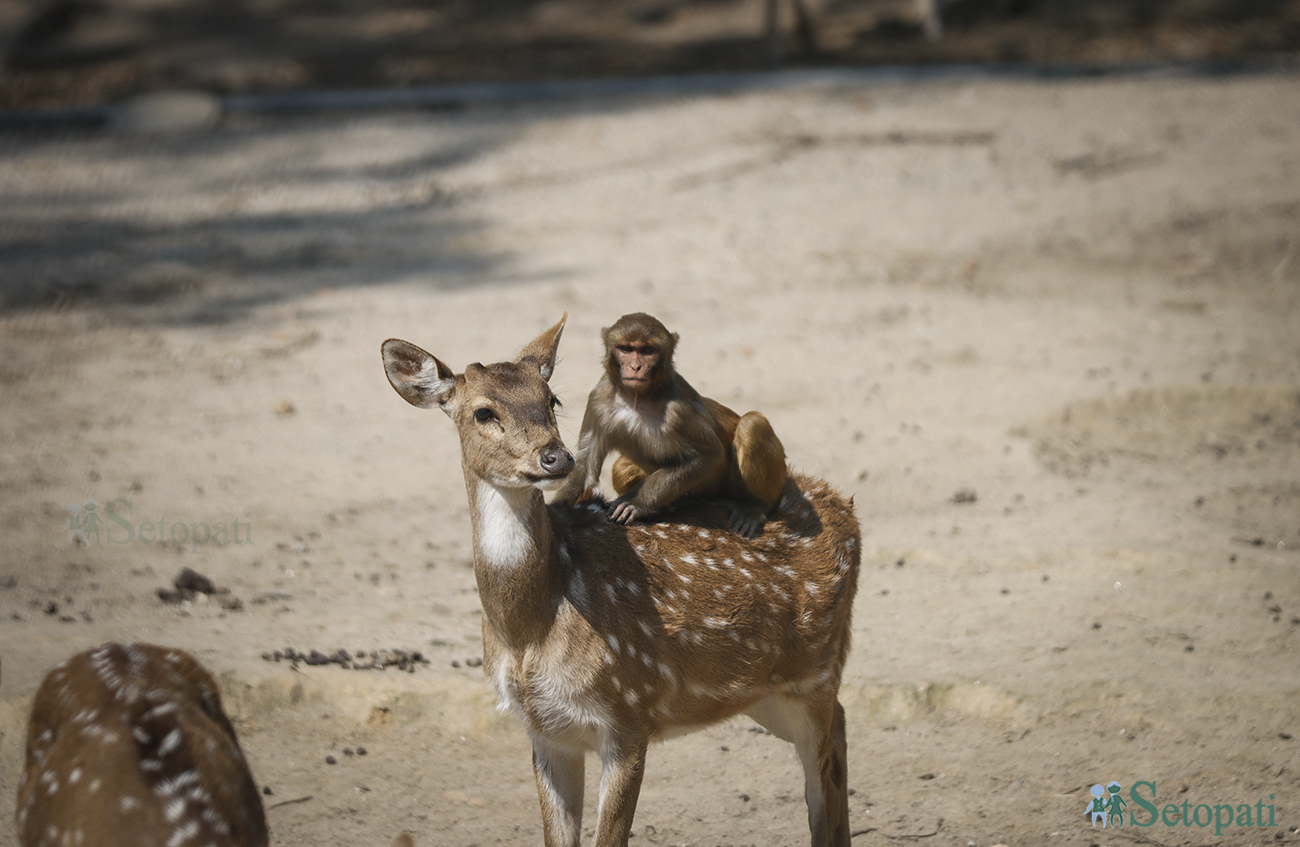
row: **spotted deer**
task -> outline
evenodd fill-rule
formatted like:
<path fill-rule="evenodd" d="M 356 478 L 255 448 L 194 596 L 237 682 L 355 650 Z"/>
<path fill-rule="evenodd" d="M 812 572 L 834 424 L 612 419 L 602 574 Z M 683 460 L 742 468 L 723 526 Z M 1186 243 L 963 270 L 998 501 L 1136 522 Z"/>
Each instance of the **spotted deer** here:
<path fill-rule="evenodd" d="M 24 770 L 19 783 L 16 818 L 21 847 L 185 847 L 266 847 L 269 838 L 262 802 L 230 722 L 222 708 L 216 682 L 197 660 L 183 651 L 151 645 L 112 643 L 75 655 L 49 672 L 34 697 L 28 732 Z"/>
<path fill-rule="evenodd" d="M 390 338 L 381 347 L 386 373 L 395 390 L 412 405 L 446 411 L 458 430 L 471 517 L 475 570 L 483 611 L 484 668 L 503 708 L 516 714 L 530 737 L 547 847 L 576 847 L 581 841 L 585 752 L 594 751 L 602 759 L 596 845 L 627 845 L 643 775 L 648 743 L 744 713 L 796 747 L 804 772 L 812 845 L 849 845 L 845 717 L 836 696 L 850 643 L 850 619 L 860 557 L 859 529 L 851 506 L 823 482 L 795 475 L 762 535 L 751 541 L 730 531 L 726 506 L 710 503 L 681 504 L 657 523 L 626 526 L 609 522 L 600 503 L 547 507 L 542 492 L 557 488 L 575 465 L 558 432 L 554 410 L 558 401 L 549 387 L 564 318 L 509 362 L 468 365 L 461 375 L 412 343 Z"/>

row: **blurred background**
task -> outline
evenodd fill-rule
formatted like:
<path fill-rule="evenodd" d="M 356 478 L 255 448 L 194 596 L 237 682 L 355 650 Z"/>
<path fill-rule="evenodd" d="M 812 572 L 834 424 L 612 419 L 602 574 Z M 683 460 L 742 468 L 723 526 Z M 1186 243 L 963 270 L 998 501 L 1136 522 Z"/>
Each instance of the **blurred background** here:
<path fill-rule="evenodd" d="M 1291 59 L 1300 47 L 1300 1 L 1273 0 L 807 0 L 802 6 L 783 0 L 641 0 L 0 0 L 0 107 L 64 107 L 111 101 L 147 92 L 183 88 L 222 94 L 349 88 L 424 86 L 450 82 L 555 79 L 751 70 L 773 66 L 863 66 L 904 63 L 1027 63 L 1097 67 L 1150 62 L 1268 63 Z"/>

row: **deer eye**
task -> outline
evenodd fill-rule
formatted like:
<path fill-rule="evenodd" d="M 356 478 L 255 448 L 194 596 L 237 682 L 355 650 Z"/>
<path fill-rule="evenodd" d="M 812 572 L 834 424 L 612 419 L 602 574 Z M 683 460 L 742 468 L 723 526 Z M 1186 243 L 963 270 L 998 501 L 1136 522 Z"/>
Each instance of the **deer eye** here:
<path fill-rule="evenodd" d="M 475 420 L 480 423 L 486 423 L 497 420 L 497 415 L 490 409 L 485 407 L 477 409 L 474 413 Z"/>

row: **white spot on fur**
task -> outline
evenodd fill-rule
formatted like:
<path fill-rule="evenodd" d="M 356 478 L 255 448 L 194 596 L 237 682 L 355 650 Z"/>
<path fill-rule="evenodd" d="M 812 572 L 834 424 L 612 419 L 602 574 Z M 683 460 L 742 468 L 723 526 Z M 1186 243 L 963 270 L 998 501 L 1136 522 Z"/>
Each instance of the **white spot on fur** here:
<path fill-rule="evenodd" d="M 175 728 L 165 737 L 159 746 L 159 755 L 165 755 L 176 749 L 180 745 L 181 739 L 181 733 L 179 728 Z"/>
<path fill-rule="evenodd" d="M 199 828 L 199 823 L 195 820 L 191 820 L 176 829 L 166 843 L 166 847 L 178 847 L 191 839 L 198 834 Z"/>
<path fill-rule="evenodd" d="M 164 816 L 169 823 L 176 823 L 185 811 L 185 801 L 181 798 L 175 798 L 167 803 L 164 810 Z"/>

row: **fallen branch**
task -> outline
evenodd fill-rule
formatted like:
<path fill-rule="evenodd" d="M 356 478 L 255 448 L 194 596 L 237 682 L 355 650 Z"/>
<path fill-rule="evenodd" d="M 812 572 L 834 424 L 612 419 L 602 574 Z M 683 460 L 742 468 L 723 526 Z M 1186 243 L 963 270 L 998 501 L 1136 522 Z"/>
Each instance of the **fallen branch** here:
<path fill-rule="evenodd" d="M 313 795 L 307 795 L 302 797 L 278 802 L 267 807 L 267 811 L 284 806 L 306 802 L 313 799 Z"/>

